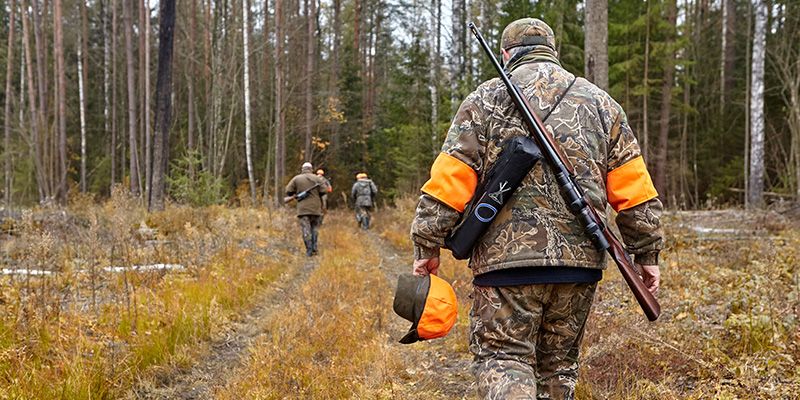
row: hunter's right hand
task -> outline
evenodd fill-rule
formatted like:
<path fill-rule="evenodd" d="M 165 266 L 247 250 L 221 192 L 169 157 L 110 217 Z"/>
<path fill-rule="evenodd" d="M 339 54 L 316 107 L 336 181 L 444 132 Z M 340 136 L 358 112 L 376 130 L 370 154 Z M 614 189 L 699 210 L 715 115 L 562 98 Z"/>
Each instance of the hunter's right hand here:
<path fill-rule="evenodd" d="M 433 258 L 415 260 L 413 264 L 413 269 L 412 271 L 413 275 L 424 276 L 430 274 L 437 275 L 440 263 L 439 257 L 431 257 Z"/>
<path fill-rule="evenodd" d="M 660 284 L 660 270 L 658 265 L 641 265 L 642 276 L 644 283 L 647 288 L 652 294 L 656 294 L 659 288 Z"/>

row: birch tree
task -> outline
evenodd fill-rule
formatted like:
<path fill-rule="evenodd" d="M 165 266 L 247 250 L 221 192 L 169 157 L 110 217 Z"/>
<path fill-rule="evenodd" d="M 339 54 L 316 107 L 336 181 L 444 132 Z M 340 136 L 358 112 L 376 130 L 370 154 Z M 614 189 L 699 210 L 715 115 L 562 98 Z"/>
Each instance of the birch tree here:
<path fill-rule="evenodd" d="M 87 80 L 88 54 L 88 17 L 87 8 L 84 0 L 80 0 L 81 27 L 77 49 L 77 57 L 79 104 L 80 128 L 80 133 L 81 137 L 80 142 L 81 149 L 80 172 L 80 192 L 86 193 L 86 158 L 87 154 L 86 149 L 86 103 L 85 84 Z"/>
<path fill-rule="evenodd" d="M 243 71 L 244 103 L 245 115 L 245 146 L 247 168 L 252 204 L 256 205 L 256 185 L 254 175 L 252 157 L 251 134 L 251 113 L 250 94 L 249 71 L 249 1 L 243 0 L 242 13 L 243 63 Z"/>
<path fill-rule="evenodd" d="M 764 98 L 764 78 L 767 16 L 767 7 L 764 0 L 757 0 L 755 10 L 756 11 L 752 52 L 752 67 L 750 109 L 751 136 L 750 157 L 749 190 L 747 194 L 749 208 L 763 208 L 764 174 L 764 137 L 765 133 Z"/>

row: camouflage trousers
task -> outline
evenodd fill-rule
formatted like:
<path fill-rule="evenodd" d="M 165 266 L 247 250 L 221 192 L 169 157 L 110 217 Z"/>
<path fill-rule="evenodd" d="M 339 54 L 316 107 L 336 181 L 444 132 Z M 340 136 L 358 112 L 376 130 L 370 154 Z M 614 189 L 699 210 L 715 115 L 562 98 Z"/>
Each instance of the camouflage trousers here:
<path fill-rule="evenodd" d="M 471 328 L 470 351 L 474 354 L 473 371 L 476 377 L 479 395 L 482 399 L 574 399 L 575 385 L 577 380 L 579 348 L 597 284 L 551 284 L 498 287 L 488 287 L 474 286 L 473 305 L 470 315 Z"/>
<path fill-rule="evenodd" d="M 318 230 L 321 224 L 322 220 L 321 216 L 313 215 L 302 215 L 297 217 L 300 224 L 303 240 L 306 247 L 307 253 L 316 253 L 317 251 Z"/>
<path fill-rule="evenodd" d="M 355 214 L 357 222 L 362 229 L 369 229 L 371 217 L 370 213 L 371 207 L 363 206 L 355 206 Z"/>

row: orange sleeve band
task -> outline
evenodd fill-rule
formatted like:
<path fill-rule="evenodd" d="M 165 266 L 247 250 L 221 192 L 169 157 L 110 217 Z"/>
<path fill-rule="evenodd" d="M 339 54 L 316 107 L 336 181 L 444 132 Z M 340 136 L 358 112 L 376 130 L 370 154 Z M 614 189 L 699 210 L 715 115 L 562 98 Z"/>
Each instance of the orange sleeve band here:
<path fill-rule="evenodd" d="M 444 203 L 459 212 L 463 212 L 466 205 L 471 199 L 477 186 L 478 180 L 477 174 L 472 168 L 462 161 L 446 153 L 440 153 L 434 162 L 431 168 L 431 177 L 424 185 L 421 190 L 425 193 Z"/>
<path fill-rule="evenodd" d="M 618 212 L 635 206 L 641 204 L 658 196 L 642 156 L 640 156 L 631 160 L 612 171 L 608 172 L 606 185 L 608 202 L 610 203 L 614 210 Z"/>

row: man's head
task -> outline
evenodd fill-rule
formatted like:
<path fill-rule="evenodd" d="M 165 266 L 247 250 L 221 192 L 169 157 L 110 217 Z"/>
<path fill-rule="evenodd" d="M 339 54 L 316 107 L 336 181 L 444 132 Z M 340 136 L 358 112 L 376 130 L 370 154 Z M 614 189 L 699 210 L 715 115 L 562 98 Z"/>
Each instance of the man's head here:
<path fill-rule="evenodd" d="M 324 176 L 324 170 L 322 169 L 318 169 L 316 172 L 317 175 L 320 176 Z"/>
<path fill-rule="evenodd" d="M 367 179 L 368 177 L 366 173 L 362 172 L 356 175 L 356 179 L 360 180 L 363 179 Z"/>
<path fill-rule="evenodd" d="M 313 165 L 309 162 L 304 162 L 306 163 L 302 164 L 301 171 L 304 173 L 311 173 L 313 170 Z"/>
<path fill-rule="evenodd" d="M 501 48 L 505 62 L 519 52 L 523 51 L 527 52 L 538 46 L 549 52 L 555 57 L 557 57 L 554 34 L 552 28 L 543 21 L 535 18 L 524 18 L 512 22 L 504 29 L 501 39 Z"/>

